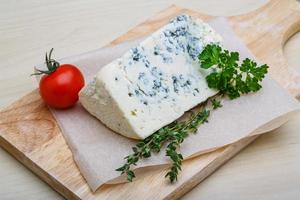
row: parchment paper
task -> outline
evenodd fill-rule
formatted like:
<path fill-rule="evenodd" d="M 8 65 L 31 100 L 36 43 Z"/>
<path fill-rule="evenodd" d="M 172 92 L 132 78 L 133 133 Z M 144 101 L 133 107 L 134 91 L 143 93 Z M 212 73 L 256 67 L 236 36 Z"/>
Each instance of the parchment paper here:
<path fill-rule="evenodd" d="M 235 142 L 250 135 L 259 134 L 275 129 L 287 121 L 299 108 L 299 103 L 273 80 L 268 75 L 263 82 L 263 89 L 255 94 L 250 94 L 233 101 L 225 99 L 222 103 L 223 107 L 211 113 L 208 123 L 200 126 L 197 134 L 191 134 L 182 145 L 181 151 L 185 159 L 198 155 Z M 93 191 L 97 190 L 101 185 L 108 183 L 112 184 L 126 181 L 124 177 L 119 177 L 120 174 L 114 170 L 121 166 L 124 162 L 123 158 L 131 152 L 131 147 L 137 142 L 115 133 L 107 128 L 98 120 L 85 111 L 79 103 L 74 108 L 66 110 L 52 110 L 59 124 L 65 138 L 73 154 L 73 156 L 82 174 L 85 178 Z M 61 62 L 68 63 L 73 63 L 81 68 L 86 78 L 86 83 L 93 77 L 100 68 L 114 59 L 120 56 L 131 47 L 135 46 L 139 41 L 130 41 L 114 47 L 104 48 L 77 56 L 71 57 L 61 60 Z M 255 58 L 246 47 L 233 32 L 225 19 L 218 18 L 210 23 L 216 31 L 220 33 L 224 39 L 224 43 L 227 48 L 232 50 L 239 51 L 242 58 L 247 57 Z M 170 162 L 165 156 L 164 150 L 162 152 L 146 160 L 140 161 L 138 167 L 152 166 L 155 167 Z M 143 173 L 143 168 L 140 168 L 139 174 Z"/>

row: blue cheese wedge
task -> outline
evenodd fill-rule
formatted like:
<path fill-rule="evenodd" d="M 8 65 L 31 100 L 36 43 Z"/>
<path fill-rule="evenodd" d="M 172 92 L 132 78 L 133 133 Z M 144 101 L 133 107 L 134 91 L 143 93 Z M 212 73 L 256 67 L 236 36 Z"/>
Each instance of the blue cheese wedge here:
<path fill-rule="evenodd" d="M 214 95 L 217 91 L 209 89 L 205 79 L 207 71 L 200 69 L 197 56 L 207 44 L 214 43 L 221 44 L 221 37 L 207 24 L 198 19 L 194 19 L 187 15 L 181 15 L 176 17 L 163 27 L 141 42 L 138 46 L 131 49 L 118 59 L 103 67 L 97 74 L 94 80 L 81 90 L 80 95 L 80 101 L 86 110 L 103 122 L 107 126 L 116 132 L 128 137 L 138 139 L 143 139 L 149 136 L 161 128 L 177 119 L 187 111 Z"/>

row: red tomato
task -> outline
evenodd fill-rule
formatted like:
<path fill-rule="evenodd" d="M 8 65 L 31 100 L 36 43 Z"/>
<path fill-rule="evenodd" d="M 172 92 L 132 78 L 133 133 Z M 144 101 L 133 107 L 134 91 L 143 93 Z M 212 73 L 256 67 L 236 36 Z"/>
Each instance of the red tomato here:
<path fill-rule="evenodd" d="M 47 74 L 42 77 L 39 84 L 40 90 L 40 94 L 42 98 L 48 105 L 52 107 L 61 109 L 70 107 L 74 105 L 78 100 L 78 94 L 84 85 L 84 78 L 82 74 L 76 66 L 69 64 L 62 64 L 55 69 L 51 74 Z"/>

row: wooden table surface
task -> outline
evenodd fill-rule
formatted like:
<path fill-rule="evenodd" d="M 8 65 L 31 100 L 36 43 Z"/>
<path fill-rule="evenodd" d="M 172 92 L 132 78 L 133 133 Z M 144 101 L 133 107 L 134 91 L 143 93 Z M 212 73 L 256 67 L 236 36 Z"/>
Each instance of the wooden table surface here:
<path fill-rule="evenodd" d="M 34 65 L 43 61 L 44 53 L 54 46 L 56 58 L 64 57 L 98 48 L 106 44 L 115 38 L 159 11 L 173 4 L 189 8 L 212 15 L 225 16 L 242 14 L 255 9 L 265 4 L 267 0 L 229 0 L 225 1 L 213 0 L 179 0 L 175 1 L 167 0 L 118 0 L 113 1 L 97 0 L 67 0 L 63 1 L 55 0 L 29 0 L 25 1 L 7 0 L 2 0 L 0 10 L 0 109 L 37 87 L 34 78 L 29 76 Z M 288 123 L 277 130 L 262 136 L 220 169 L 181 199 L 252 199 L 256 198 L 263 199 L 300 199 L 300 114 Z M 17 199 L 46 200 L 63 198 L 18 162 L 7 153 L 0 148 L 0 200 Z M 300 74 L 300 33 L 293 36 L 285 45 L 284 52 L 289 62 L 289 66 L 296 69 Z"/>

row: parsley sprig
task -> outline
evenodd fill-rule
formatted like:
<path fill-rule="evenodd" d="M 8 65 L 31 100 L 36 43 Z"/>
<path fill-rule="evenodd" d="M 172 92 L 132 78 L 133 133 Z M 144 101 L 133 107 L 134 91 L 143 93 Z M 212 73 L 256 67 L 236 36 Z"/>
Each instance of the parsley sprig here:
<path fill-rule="evenodd" d="M 214 72 L 210 73 L 206 78 L 209 87 L 218 90 L 222 93 L 228 95 L 230 99 L 234 99 L 240 97 L 241 94 L 246 94 L 250 92 L 256 92 L 262 87 L 260 83 L 264 77 L 267 72 L 268 66 L 265 64 L 258 67 L 256 62 L 247 58 L 243 60 L 241 64 L 239 64 L 239 52 L 230 52 L 221 48 L 221 47 L 215 44 L 210 44 L 205 47 L 205 49 L 199 54 L 198 58 L 200 62 L 201 68 L 207 69 L 212 68 L 214 69 Z"/>
<path fill-rule="evenodd" d="M 202 103 L 200 109 L 196 112 L 192 112 L 188 119 L 181 121 L 176 121 L 160 129 L 150 136 L 140 141 L 132 148 L 133 153 L 125 157 L 126 163 L 116 170 L 127 175 L 127 180 L 131 182 L 136 177 L 132 169 L 132 165 L 137 165 L 138 160 L 151 157 L 152 153 L 158 153 L 166 144 L 166 156 L 169 157 L 172 163 L 170 168 L 164 177 L 168 177 L 171 183 L 177 181 L 179 172 L 180 172 L 183 159 L 183 157 L 179 150 L 181 144 L 190 133 L 196 133 L 199 126 L 202 124 L 207 122 L 211 111 L 221 107 L 222 105 L 219 99 L 227 94 L 230 99 L 238 98 L 241 94 L 245 94 L 258 91 L 261 87 L 261 82 L 267 72 L 268 66 L 266 65 L 257 66 L 257 63 L 247 58 L 239 64 L 239 52 L 230 52 L 215 44 L 208 44 L 198 56 L 201 68 L 207 69 L 212 68 L 212 72 L 206 78 L 209 88 L 215 89 L 219 91 L 215 96 Z"/>

